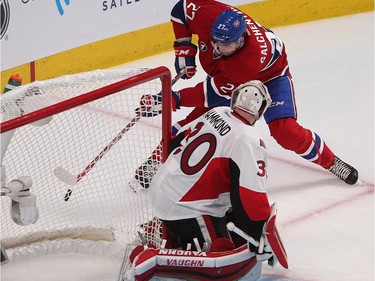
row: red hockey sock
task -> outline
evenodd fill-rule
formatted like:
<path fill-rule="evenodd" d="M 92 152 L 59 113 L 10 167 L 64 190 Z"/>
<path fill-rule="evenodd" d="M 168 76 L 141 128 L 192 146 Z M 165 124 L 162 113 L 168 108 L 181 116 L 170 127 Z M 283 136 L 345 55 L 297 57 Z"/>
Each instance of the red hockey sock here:
<path fill-rule="evenodd" d="M 328 170 L 332 165 L 334 161 L 334 154 L 320 137 L 319 135 L 299 125 L 294 118 L 284 118 L 271 121 L 268 125 L 272 136 L 277 142 L 280 145 L 284 148 L 295 152 L 307 160 L 317 164 Z"/>

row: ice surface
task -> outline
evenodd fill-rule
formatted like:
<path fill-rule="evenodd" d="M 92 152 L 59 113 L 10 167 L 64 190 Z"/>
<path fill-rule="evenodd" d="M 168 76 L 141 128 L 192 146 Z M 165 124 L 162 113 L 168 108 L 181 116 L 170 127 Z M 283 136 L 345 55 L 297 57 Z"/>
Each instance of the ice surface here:
<path fill-rule="evenodd" d="M 310 281 L 374 281 L 374 13 L 370 12 L 273 29 L 286 44 L 291 71 L 295 84 L 299 123 L 305 127 L 317 132 L 334 152 L 338 156 L 357 168 L 363 185 L 349 186 L 318 166 L 307 162 L 291 152 L 282 149 L 269 135 L 269 131 L 263 120 L 256 125 L 264 138 L 269 154 L 269 179 L 268 192 L 270 200 L 278 203 L 278 223 L 289 258 L 290 269 L 286 270 L 279 266 L 272 268 L 264 264 L 261 281 L 287 280 Z M 92 272 L 89 264 L 83 260 L 85 275 L 77 264 L 78 259 L 66 255 L 58 258 L 40 260 L 33 265 L 27 264 L 9 264 L 2 268 L 2 281 L 19 280 L 45 280 L 32 276 L 47 275 L 49 280 L 105 280 L 103 274 L 93 275 L 93 271 L 113 273 L 114 268 L 110 261 L 104 262 L 92 261 Z M 174 55 L 172 51 L 163 54 L 126 64 L 128 66 L 147 66 L 154 67 L 165 65 L 174 73 Z M 205 78 L 205 73 L 199 68 L 196 76 L 190 80 L 177 82 L 173 88 L 177 90 L 184 87 L 192 86 Z M 182 109 L 173 115 L 174 122 L 184 118 L 189 109 Z M 28 268 L 20 271 L 25 275 L 12 273 L 15 268 Z M 64 266 L 55 266 L 57 262 L 61 262 Z M 68 267 L 69 276 L 64 277 Z M 78 271 L 74 279 L 74 270 Z"/>

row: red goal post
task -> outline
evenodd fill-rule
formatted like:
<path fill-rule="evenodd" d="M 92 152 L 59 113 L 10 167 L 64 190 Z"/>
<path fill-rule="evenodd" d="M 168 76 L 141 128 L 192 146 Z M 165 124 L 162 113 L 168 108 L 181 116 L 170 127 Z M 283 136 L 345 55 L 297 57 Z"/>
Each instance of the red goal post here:
<path fill-rule="evenodd" d="M 150 244 L 158 244 L 160 239 L 158 222 L 149 223 L 153 218 L 149 196 L 147 190 L 135 192 L 128 187 L 128 182 L 134 175 L 134 171 L 150 156 L 152 151 L 162 142 L 164 152 L 168 151 L 171 138 L 171 73 L 165 66 L 152 69 L 140 68 L 125 68 L 101 70 L 64 76 L 44 81 L 38 81 L 17 88 L 1 96 L 1 136 L 2 140 L 1 165 L 1 240 L 5 249 L 13 249 L 27 244 L 62 239 L 86 239 L 94 241 L 115 241 L 124 247 L 129 244 L 139 243 L 138 232 L 142 232 Z M 32 179 L 31 193 L 35 195 L 39 216 L 36 222 L 24 225 L 15 222 L 10 213 L 13 201 L 9 191 L 12 181 L 17 181 L 21 176 Z M 71 187 L 74 193 L 68 202 L 64 201 L 64 195 L 69 186 L 55 177 L 53 172 L 56 167 L 62 166 L 75 175 L 79 174 L 128 124 L 132 125 L 122 136 L 79 183 Z M 141 96 L 145 94 L 156 94 L 161 92 L 163 96 L 162 114 L 152 117 L 141 117 L 134 120 Z M 162 153 L 164 161 L 168 154 Z M 150 227 L 156 228 L 150 232 Z"/>

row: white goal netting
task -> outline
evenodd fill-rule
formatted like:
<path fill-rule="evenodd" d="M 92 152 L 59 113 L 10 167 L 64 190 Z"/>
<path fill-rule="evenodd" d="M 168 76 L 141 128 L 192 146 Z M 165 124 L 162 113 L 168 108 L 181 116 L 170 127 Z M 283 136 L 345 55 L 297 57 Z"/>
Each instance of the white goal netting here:
<path fill-rule="evenodd" d="M 26 120 L 26 124 L 16 129 L 2 133 L 2 151 L 1 155 L 2 175 L 1 220 L 1 241 L 6 249 L 45 240 L 51 240 L 63 238 L 80 238 L 92 240 L 115 241 L 125 246 L 139 239 L 137 231 L 143 232 L 150 243 L 159 243 L 158 223 L 149 224 L 153 217 L 151 212 L 147 190 L 134 191 L 127 183 L 133 178 L 135 171 L 151 154 L 163 138 L 162 123 L 168 112 L 149 118 L 143 117 L 134 119 L 142 94 L 156 94 L 162 90 L 162 80 L 157 75 L 151 79 L 141 79 L 138 84 L 112 94 L 107 94 L 112 88 L 98 90 L 128 78 L 134 83 L 139 75 L 149 72 L 147 68 L 127 68 L 121 69 L 101 70 L 56 78 L 44 81 L 38 81 L 17 88 L 1 96 L 1 119 L 2 125 L 16 118 L 21 123 L 25 121 L 22 117 L 30 113 L 40 114 L 42 108 L 46 108 L 60 111 L 61 107 L 69 107 L 69 109 L 29 124 Z M 25 225 L 17 225 L 10 215 L 11 201 L 3 185 L 24 176 L 30 177 L 33 183 L 29 191 L 36 196 L 36 205 L 39 211 L 39 218 L 35 224 Z M 56 177 L 54 173 L 57 167 L 61 167 L 73 175 L 78 175 L 84 171 L 93 160 L 95 164 L 73 185 L 69 185 Z M 130 122 L 134 122 L 119 140 L 114 140 Z M 90 95 L 96 99 L 75 106 Z M 69 200 L 64 200 L 68 189 L 73 190 Z M 97 98 L 97 91 L 104 93 L 102 97 Z M 97 158 L 105 150 L 103 157 Z M 156 230 L 149 231 L 151 226 Z"/>

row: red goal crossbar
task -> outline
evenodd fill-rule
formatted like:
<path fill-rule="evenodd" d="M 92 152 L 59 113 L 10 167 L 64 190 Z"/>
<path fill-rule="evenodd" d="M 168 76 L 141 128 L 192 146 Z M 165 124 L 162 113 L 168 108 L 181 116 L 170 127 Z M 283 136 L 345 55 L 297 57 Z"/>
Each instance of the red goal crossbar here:
<path fill-rule="evenodd" d="M 161 79 L 162 83 L 163 103 L 162 102 L 163 121 L 162 125 L 163 137 L 162 142 L 164 151 L 168 151 L 168 149 L 171 137 L 171 88 L 172 84 L 171 79 L 171 73 L 167 67 L 161 66 L 136 75 L 134 76 L 95 90 L 83 94 L 38 110 L 31 112 L 10 120 L 1 123 L 0 133 L 4 133 L 17 128 L 45 118 L 96 100 L 130 88 L 157 78 Z M 166 152 L 163 157 L 163 158 L 167 156 Z"/>

